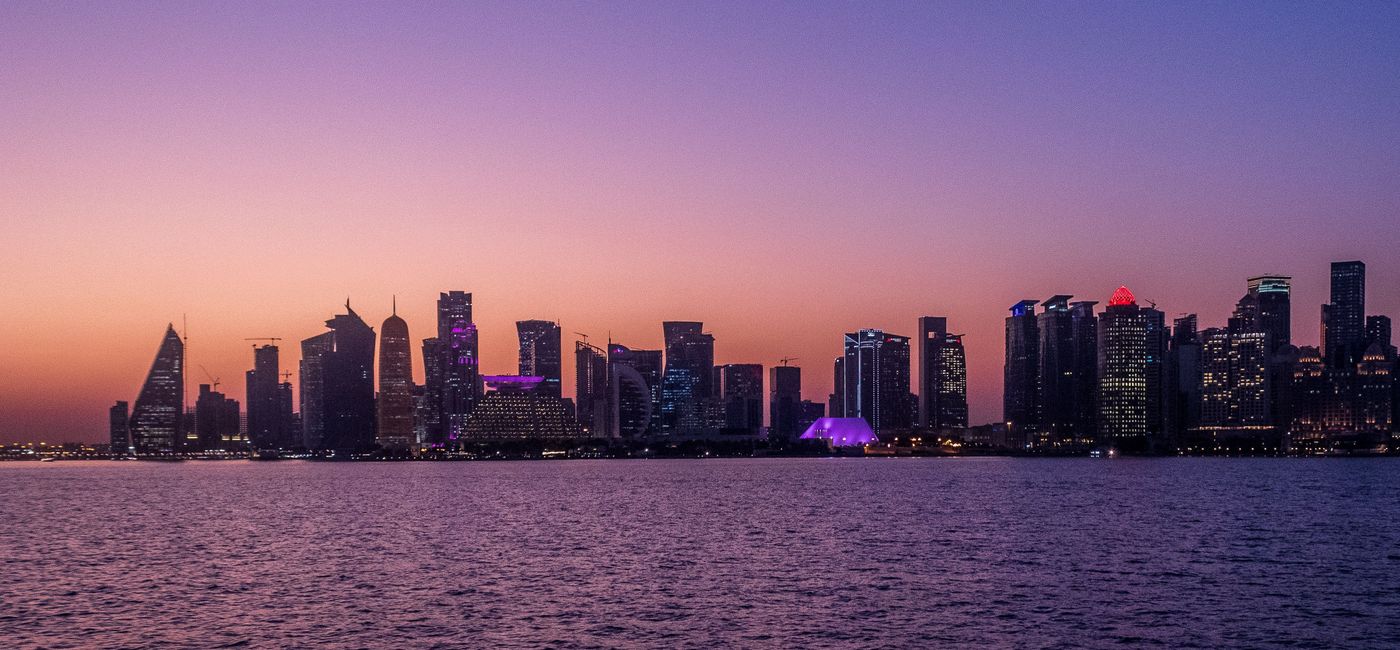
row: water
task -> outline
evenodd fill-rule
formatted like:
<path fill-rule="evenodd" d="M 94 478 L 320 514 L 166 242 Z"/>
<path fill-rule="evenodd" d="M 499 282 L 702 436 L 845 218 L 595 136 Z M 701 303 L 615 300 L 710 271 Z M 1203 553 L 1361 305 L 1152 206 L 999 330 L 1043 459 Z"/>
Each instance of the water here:
<path fill-rule="evenodd" d="M 7 648 L 202 647 L 482 648 L 487 647 L 1119 647 L 1400 647 L 1400 460 L 1171 459 L 1095 460 L 978 459 L 801 459 L 340 464 L 291 462 L 83 463 L 0 463 L 0 644 Z"/>

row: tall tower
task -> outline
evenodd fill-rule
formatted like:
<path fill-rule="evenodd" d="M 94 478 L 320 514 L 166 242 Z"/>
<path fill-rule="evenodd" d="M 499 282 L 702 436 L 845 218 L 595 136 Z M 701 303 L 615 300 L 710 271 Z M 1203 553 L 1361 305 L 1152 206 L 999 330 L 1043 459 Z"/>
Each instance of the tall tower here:
<path fill-rule="evenodd" d="M 332 331 L 333 350 L 322 354 L 324 378 L 322 404 L 323 432 L 319 448 L 348 452 L 360 451 L 373 447 L 375 440 L 374 381 L 373 375 L 375 342 L 374 331 L 351 308 L 347 299 L 346 314 L 338 315 L 325 322 Z"/>
<path fill-rule="evenodd" d="M 665 351 L 665 367 L 662 388 L 662 432 L 669 435 L 701 433 L 712 424 L 707 416 L 707 408 L 713 396 L 714 336 L 703 332 L 702 322 L 668 321 L 663 323 Z"/>
<path fill-rule="evenodd" d="M 1074 347 L 1073 317 L 1069 305 L 1070 295 L 1056 295 L 1042 302 L 1042 310 L 1036 321 L 1039 337 L 1039 351 L 1037 368 L 1038 386 L 1035 403 L 1039 405 L 1038 425 L 1035 432 L 1035 445 L 1041 447 L 1061 447 L 1073 443 L 1076 421 Z"/>
<path fill-rule="evenodd" d="M 246 397 L 249 441 L 254 448 L 273 449 L 287 445 L 288 441 L 283 429 L 287 419 L 282 412 L 282 397 L 280 387 L 280 377 L 279 348 L 274 345 L 254 346 L 254 369 L 246 372 Z"/>
<path fill-rule="evenodd" d="M 1078 445 L 1090 445 L 1097 437 L 1098 353 L 1097 321 L 1094 308 L 1098 301 L 1076 301 L 1070 305 L 1073 348 L 1073 362 L 1074 442 Z"/>
<path fill-rule="evenodd" d="M 171 323 L 167 329 L 154 361 L 133 408 L 129 428 L 131 446 L 137 455 L 147 456 L 174 454 L 180 445 L 179 435 L 184 408 L 184 344 Z"/>
<path fill-rule="evenodd" d="M 321 447 L 325 436 L 325 410 L 326 362 L 329 354 L 333 352 L 335 345 L 335 332 L 327 332 L 301 341 L 302 358 L 299 365 L 300 399 L 300 410 L 302 418 L 302 445 L 309 449 L 317 449 Z"/>
<path fill-rule="evenodd" d="M 129 422 L 129 406 L 127 401 L 117 401 L 109 410 L 109 454 L 116 456 L 124 456 L 130 452 Z"/>
<path fill-rule="evenodd" d="M 742 429 L 753 435 L 761 429 L 763 409 L 763 367 L 759 364 L 727 364 L 714 368 L 716 390 L 723 402 L 724 418 L 723 428 L 734 430 Z"/>
<path fill-rule="evenodd" d="M 967 427 L 965 354 L 960 335 L 949 334 L 945 317 L 924 316 L 918 322 L 919 336 L 918 355 L 920 372 L 918 416 L 920 427 L 935 430 Z"/>
<path fill-rule="evenodd" d="M 1348 261 L 1331 263 L 1331 302 L 1324 306 L 1323 341 L 1325 348 L 1323 352 L 1330 364 L 1337 367 L 1351 366 L 1359 361 L 1365 346 L 1365 264 L 1359 261 Z"/>
<path fill-rule="evenodd" d="M 1107 307 L 1099 317 L 1098 340 L 1098 377 L 1099 381 L 1098 418 L 1100 443 L 1136 451 L 1146 450 L 1148 442 L 1147 320 L 1127 287 L 1120 287 L 1113 295 Z"/>
<path fill-rule="evenodd" d="M 575 351 L 576 369 L 576 413 L 578 421 L 595 437 L 601 437 L 607 433 L 608 388 L 608 363 L 605 351 L 584 341 L 576 341 Z"/>
<path fill-rule="evenodd" d="M 464 432 L 467 419 L 482 391 L 478 359 L 478 330 L 472 319 L 472 294 L 460 291 L 440 293 L 438 304 L 438 338 L 443 341 L 445 358 L 442 365 L 443 383 L 441 395 L 442 409 L 442 423 L 448 443 L 457 440 Z"/>
<path fill-rule="evenodd" d="M 1005 323 L 1005 347 L 1003 419 L 1016 443 L 1023 445 L 1038 428 L 1039 410 L 1037 402 L 1039 359 L 1039 332 L 1034 307 L 1039 302 L 1034 300 L 1023 300 L 1012 306 Z"/>
<path fill-rule="evenodd" d="M 407 323 L 397 315 L 395 298 L 392 314 L 383 322 L 380 335 L 379 378 L 379 392 L 376 404 L 377 414 L 377 439 L 380 445 L 387 447 L 406 447 L 415 443 L 412 368 L 412 353 Z"/>
<path fill-rule="evenodd" d="M 795 440 L 803 432 L 797 427 L 801 414 L 801 368 L 794 366 L 781 365 L 770 368 L 769 375 L 769 407 L 770 439 L 785 441 Z"/>
<path fill-rule="evenodd" d="M 558 324 L 542 320 L 526 320 L 516 322 L 519 344 L 519 376 L 542 376 L 543 381 L 535 391 L 539 394 L 557 398 L 562 398 L 562 341 L 561 330 Z"/>
<path fill-rule="evenodd" d="M 1258 325 L 1259 329 L 1269 334 L 1275 350 L 1291 344 L 1291 276 L 1279 275 L 1263 275 L 1247 278 L 1248 293 L 1256 298 Z"/>
<path fill-rule="evenodd" d="M 867 421 L 877 436 L 894 434 L 913 425 L 910 396 L 910 346 L 908 337 L 885 333 L 877 329 L 863 329 L 844 336 L 844 360 L 843 365 L 844 417 L 860 417 Z"/>

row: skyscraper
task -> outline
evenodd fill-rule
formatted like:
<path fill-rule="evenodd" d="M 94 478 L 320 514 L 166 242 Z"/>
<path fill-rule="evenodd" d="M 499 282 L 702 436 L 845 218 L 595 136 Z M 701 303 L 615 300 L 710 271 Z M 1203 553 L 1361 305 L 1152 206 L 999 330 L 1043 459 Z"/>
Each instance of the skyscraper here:
<path fill-rule="evenodd" d="M 442 419 L 442 395 L 445 382 L 444 373 L 444 365 L 446 361 L 446 348 L 442 339 L 434 337 L 422 340 L 422 353 L 425 379 L 421 397 L 417 405 L 419 425 L 422 431 L 423 442 L 436 446 L 444 444 L 446 440 L 446 434 Z"/>
<path fill-rule="evenodd" d="M 665 366 L 662 388 L 662 433 L 669 435 L 693 435 L 706 432 L 714 423 L 710 421 L 708 410 L 713 397 L 714 337 L 704 331 L 701 322 L 669 321 L 663 323 L 665 351 Z"/>
<path fill-rule="evenodd" d="M 195 407 L 195 430 L 199 450 L 204 451 L 231 450 L 242 443 L 237 442 L 240 426 L 240 406 L 237 401 L 226 397 L 222 392 L 212 391 L 210 384 L 200 384 Z"/>
<path fill-rule="evenodd" d="M 543 383 L 536 389 L 539 393 L 558 398 L 562 397 L 562 343 L 561 330 L 558 324 L 542 320 L 526 320 L 516 322 L 519 344 L 519 374 L 523 376 L 538 376 L 543 378 Z"/>
<path fill-rule="evenodd" d="M 1361 261 L 1333 262 L 1331 268 L 1331 302 L 1324 306 L 1323 338 L 1325 359 L 1335 367 L 1351 367 L 1359 360 L 1365 347 L 1365 265 Z"/>
<path fill-rule="evenodd" d="M 1154 306 L 1139 308 L 1144 324 L 1146 396 L 1146 422 L 1149 441 L 1153 444 L 1164 443 L 1166 431 L 1167 385 L 1167 369 L 1166 360 L 1170 333 L 1165 324 L 1165 314 Z"/>
<path fill-rule="evenodd" d="M 794 366 L 783 365 L 770 368 L 769 377 L 769 434 L 771 439 L 779 441 L 794 441 L 804 431 L 798 427 L 801 417 L 801 368 Z"/>
<path fill-rule="evenodd" d="M 662 351 L 634 349 L 612 342 L 608 349 L 610 423 L 608 428 L 615 437 L 639 437 L 659 430 L 660 420 L 661 385 L 664 369 Z"/>
<path fill-rule="evenodd" d="M 448 442 L 455 441 L 461 434 L 481 391 L 478 349 L 478 330 L 473 320 L 472 305 L 472 294 L 460 291 L 441 292 L 438 302 L 438 338 L 445 343 L 445 356 L 442 366 L 443 385 L 441 390 L 442 422 Z"/>
<path fill-rule="evenodd" d="M 910 397 L 910 346 L 908 337 L 885 333 L 877 329 L 864 329 L 844 335 L 844 377 L 842 383 L 844 416 L 864 418 L 878 436 L 892 436 L 910 428 L 914 421 Z"/>
<path fill-rule="evenodd" d="M 601 437 L 608 434 L 608 364 L 606 351 L 583 341 L 576 341 L 576 417 L 585 430 L 595 437 Z"/>
<path fill-rule="evenodd" d="M 280 386 L 279 348 L 275 345 L 254 346 L 254 369 L 246 372 L 246 394 L 248 421 L 248 436 L 252 447 L 260 449 L 273 449 L 285 446 L 292 446 L 295 441 L 289 439 L 289 432 L 283 432 L 288 419 L 282 411 L 282 397 Z"/>
<path fill-rule="evenodd" d="M 755 434 L 762 428 L 763 402 L 763 367 L 759 364 L 726 364 L 714 368 L 716 390 L 723 404 L 724 419 L 722 428 L 735 433 L 742 431 L 748 434 Z"/>
<path fill-rule="evenodd" d="M 1208 329 L 1201 336 L 1201 388 L 1200 429 L 1214 434 L 1216 440 L 1245 435 L 1259 436 L 1271 427 L 1272 380 L 1270 370 L 1272 339 L 1267 332 L 1246 326 L 1242 321 L 1234 319 L 1229 327 Z"/>
<path fill-rule="evenodd" d="M 374 367 L 375 336 L 373 330 L 351 308 L 347 299 L 346 312 L 325 322 L 331 330 L 333 349 L 321 355 L 323 372 L 322 401 L 322 420 L 323 432 L 319 448 L 342 452 L 364 451 L 375 444 Z"/>
<path fill-rule="evenodd" d="M 1113 295 L 1106 309 L 1099 315 L 1098 340 L 1098 357 L 1099 403 L 1098 418 L 1100 443 L 1132 451 L 1142 451 L 1148 449 L 1147 322 L 1132 293 L 1125 287 L 1120 287 Z"/>
<path fill-rule="evenodd" d="M 129 421 L 129 406 L 127 401 L 117 401 L 109 410 L 109 438 L 110 454 L 115 455 L 124 455 L 130 452 Z"/>
<path fill-rule="evenodd" d="M 1248 293 L 1255 297 L 1259 330 L 1269 333 L 1273 346 L 1277 349 L 1291 344 L 1291 276 L 1277 275 L 1263 275 L 1247 278 Z"/>
<path fill-rule="evenodd" d="M 334 350 L 335 340 L 334 332 L 327 332 L 301 341 L 302 357 L 299 366 L 300 398 L 300 412 L 302 417 L 303 437 L 302 445 L 309 449 L 321 449 L 325 436 L 325 409 L 326 363 L 327 356 Z"/>
<path fill-rule="evenodd" d="M 827 413 L 828 417 L 845 417 L 845 370 L 844 365 L 845 359 L 844 355 L 833 359 L 833 391 L 828 398 Z"/>
<path fill-rule="evenodd" d="M 966 358 L 960 335 L 948 333 L 946 318 L 926 316 L 919 319 L 919 344 L 920 384 L 918 407 L 919 424 L 923 428 L 936 430 L 967 427 L 966 379 Z"/>
<path fill-rule="evenodd" d="M 1167 409 L 1168 433 L 1179 445 L 1185 440 L 1188 432 L 1199 427 L 1200 419 L 1202 380 L 1201 373 L 1202 366 L 1201 345 L 1197 329 L 1197 318 L 1194 313 L 1175 319 L 1169 344 L 1167 370 Z"/>
<path fill-rule="evenodd" d="M 135 403 L 129 425 L 131 445 L 137 455 L 148 456 L 174 454 L 178 449 L 184 405 L 184 344 L 171 324 L 167 328 L 155 359 Z"/>
<path fill-rule="evenodd" d="M 1097 301 L 1077 301 L 1070 304 L 1073 351 L 1073 364 L 1074 444 L 1081 446 L 1091 445 L 1097 436 L 1098 354 L 1098 333 L 1097 320 L 1094 310 Z"/>
<path fill-rule="evenodd" d="M 1374 344 L 1380 346 L 1380 350 L 1392 361 L 1396 358 L 1396 349 L 1392 342 L 1392 323 L 1389 317 L 1382 315 L 1372 315 L 1366 317 L 1366 343 L 1368 347 Z"/>
<path fill-rule="evenodd" d="M 1011 307 L 1011 315 L 1006 318 L 1003 409 L 1003 419 L 1012 437 L 1023 445 L 1037 429 L 1039 412 L 1037 401 L 1039 386 L 1038 372 L 1039 362 L 1039 333 L 1034 307 L 1038 301 L 1024 299 Z"/>
<path fill-rule="evenodd" d="M 407 447 L 415 443 L 412 367 L 412 354 L 408 328 L 405 321 L 397 316 L 395 299 L 392 314 L 382 324 L 380 337 L 379 378 L 379 393 L 376 401 L 377 417 L 377 442 L 386 447 Z"/>
<path fill-rule="evenodd" d="M 1039 407 L 1038 425 L 1034 433 L 1033 445 L 1043 448 L 1059 448 L 1073 444 L 1077 413 L 1075 399 L 1075 359 L 1074 320 L 1069 305 L 1070 295 L 1056 295 L 1042 302 L 1042 310 L 1036 321 L 1039 338 L 1038 347 L 1037 384 L 1038 390 L 1034 401 Z"/>

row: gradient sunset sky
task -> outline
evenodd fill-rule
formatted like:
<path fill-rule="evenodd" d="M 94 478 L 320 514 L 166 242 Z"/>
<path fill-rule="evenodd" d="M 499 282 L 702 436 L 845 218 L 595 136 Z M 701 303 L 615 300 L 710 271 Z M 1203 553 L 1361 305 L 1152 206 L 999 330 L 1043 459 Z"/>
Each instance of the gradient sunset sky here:
<path fill-rule="evenodd" d="M 716 337 L 716 361 L 771 364 L 798 356 L 807 399 L 825 400 L 842 332 L 870 326 L 912 336 L 919 315 L 945 315 L 967 341 L 973 422 L 1000 418 L 1003 318 L 1012 303 L 1063 293 L 1105 301 L 1120 283 L 1172 315 L 1199 312 L 1203 326 L 1221 325 L 1253 273 L 1293 274 L 1295 343 L 1315 344 L 1330 260 L 1362 259 L 1369 265 L 1369 312 L 1400 316 L 1400 3 L 1187 2 L 1037 3 L 94 3 L 3 2 L 0 15 L 0 441 L 104 440 L 108 405 L 135 398 L 167 323 L 188 314 L 190 391 L 210 373 L 240 401 L 252 355 L 245 337 L 282 336 L 283 368 L 295 370 L 300 340 L 318 333 L 346 299 L 378 330 L 394 293 L 415 341 L 431 335 L 438 291 L 473 291 L 486 373 L 514 373 L 516 319 L 562 320 L 569 351 L 575 331 L 641 348 L 661 347 L 661 320 L 703 320 Z M 573 359 L 566 353 L 565 393 L 573 393 Z"/>

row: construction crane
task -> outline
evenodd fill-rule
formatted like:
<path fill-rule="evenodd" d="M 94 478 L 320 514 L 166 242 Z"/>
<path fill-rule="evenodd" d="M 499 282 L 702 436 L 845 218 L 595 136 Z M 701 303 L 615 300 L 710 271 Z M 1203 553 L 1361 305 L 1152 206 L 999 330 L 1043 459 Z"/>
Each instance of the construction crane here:
<path fill-rule="evenodd" d="M 572 333 L 577 336 L 582 337 L 583 343 L 588 343 L 589 335 L 576 331 Z"/>
<path fill-rule="evenodd" d="M 795 357 L 784 357 L 780 359 L 784 367 L 788 366 L 789 362 L 799 360 Z"/>
<path fill-rule="evenodd" d="M 285 383 L 290 383 L 290 377 L 294 374 L 290 371 L 285 371 L 281 373 Z"/>
<path fill-rule="evenodd" d="M 271 341 L 273 345 L 277 345 L 275 344 L 283 338 L 279 337 L 255 337 L 253 338 L 245 338 L 244 341 Z M 258 345 L 254 342 L 253 346 L 255 349 Z"/>
<path fill-rule="evenodd" d="M 206 367 L 201 364 L 200 369 L 211 382 L 213 391 L 217 392 L 220 385 L 220 380 L 212 375 L 207 369 Z"/>

